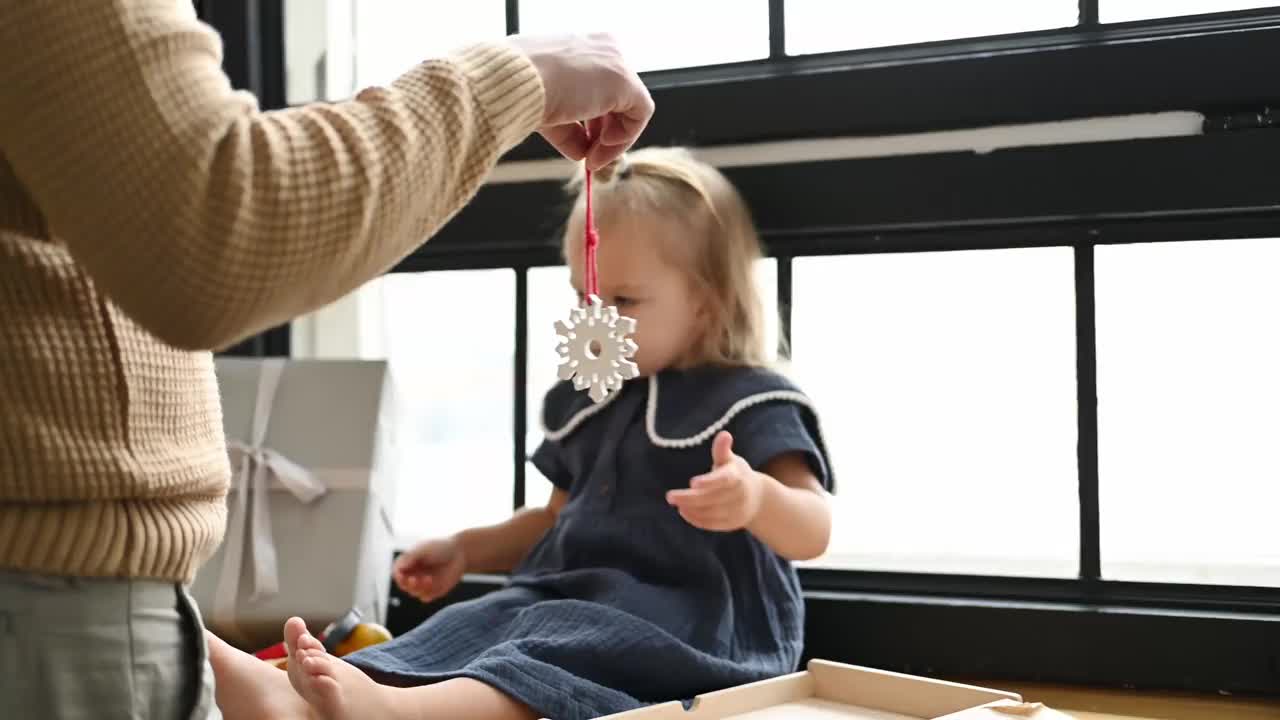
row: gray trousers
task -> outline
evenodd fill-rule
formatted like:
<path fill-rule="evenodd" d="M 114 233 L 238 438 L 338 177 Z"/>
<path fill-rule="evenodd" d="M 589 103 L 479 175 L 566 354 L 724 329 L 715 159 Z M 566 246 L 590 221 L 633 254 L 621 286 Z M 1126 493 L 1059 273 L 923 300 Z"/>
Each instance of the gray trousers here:
<path fill-rule="evenodd" d="M 117 720 L 216 720 L 221 717 L 214 702 L 212 671 L 208 662 L 203 626 L 195 603 L 181 585 L 146 580 L 65 578 L 0 571 L 0 718 L 17 720 L 31 718 Z"/>

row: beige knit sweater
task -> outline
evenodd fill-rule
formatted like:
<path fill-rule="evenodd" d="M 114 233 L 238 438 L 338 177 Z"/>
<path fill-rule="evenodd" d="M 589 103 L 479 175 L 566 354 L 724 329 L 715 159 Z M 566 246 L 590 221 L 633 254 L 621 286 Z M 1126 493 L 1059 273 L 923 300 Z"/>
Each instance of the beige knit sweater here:
<path fill-rule="evenodd" d="M 429 236 L 471 197 L 500 155 L 536 128 L 543 111 L 543 87 L 531 62 L 505 45 L 480 45 L 411 70 L 389 87 L 367 90 L 351 102 L 262 113 L 250 95 L 232 90 L 222 70 L 220 39 L 196 20 L 189 0 L 18 1 L 0 5 L 0 568 L 63 574 L 188 580 L 221 540 L 229 472 L 210 351 L 333 301 L 386 270 Z"/>

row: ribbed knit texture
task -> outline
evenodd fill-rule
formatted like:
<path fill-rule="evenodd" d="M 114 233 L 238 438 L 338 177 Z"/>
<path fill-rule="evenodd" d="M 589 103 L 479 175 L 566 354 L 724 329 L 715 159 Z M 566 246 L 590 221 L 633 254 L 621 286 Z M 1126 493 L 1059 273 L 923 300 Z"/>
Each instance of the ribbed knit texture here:
<path fill-rule="evenodd" d="M 501 154 L 535 130 L 543 110 L 543 89 L 531 62 L 504 44 L 479 45 L 412 69 L 389 87 L 369 89 L 350 102 L 261 113 L 251 95 L 231 90 L 222 71 L 220 39 L 196 20 L 190 0 L 120 0 L 87 3 L 23 0 L 0 9 L 0 567 L 45 573 L 189 580 L 222 538 L 229 471 L 210 351 L 336 300 L 394 265 L 449 219 L 474 194 Z"/>

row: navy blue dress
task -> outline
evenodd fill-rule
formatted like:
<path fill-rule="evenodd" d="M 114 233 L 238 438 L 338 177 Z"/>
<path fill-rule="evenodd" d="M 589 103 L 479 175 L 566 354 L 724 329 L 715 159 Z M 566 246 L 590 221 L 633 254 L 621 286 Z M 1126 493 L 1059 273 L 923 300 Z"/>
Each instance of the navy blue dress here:
<path fill-rule="evenodd" d="M 828 490 L 834 485 L 816 416 L 805 397 L 781 375 L 761 369 L 699 368 L 633 381 L 600 406 L 564 382 L 549 391 L 542 408 L 548 436 L 531 460 L 569 499 L 553 528 L 538 542 L 504 588 L 475 600 L 449 606 L 407 634 L 347 658 L 383 683 L 418 685 L 467 676 L 498 688 L 552 720 L 585 720 L 793 672 L 798 664 L 803 640 L 803 603 L 794 567 L 747 532 L 717 533 L 692 528 L 665 499 L 666 491 L 687 486 L 692 477 L 710 471 L 712 439 L 721 428 L 734 433 L 734 451 L 758 470 L 783 453 L 801 453 Z"/>

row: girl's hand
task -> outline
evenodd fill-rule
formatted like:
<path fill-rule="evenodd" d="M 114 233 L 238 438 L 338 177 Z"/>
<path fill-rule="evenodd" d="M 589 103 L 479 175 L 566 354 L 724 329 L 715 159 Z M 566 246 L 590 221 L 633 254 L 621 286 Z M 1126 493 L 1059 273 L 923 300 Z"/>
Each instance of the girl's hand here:
<path fill-rule="evenodd" d="M 753 521 L 759 512 L 767 478 L 752 469 L 746 461 L 732 452 L 733 439 L 730 433 L 721 431 L 715 439 L 712 448 L 713 466 L 711 472 L 692 478 L 689 489 L 674 490 L 667 493 L 667 502 L 678 509 L 682 517 L 690 524 L 704 530 L 726 532 L 743 529 Z"/>
<path fill-rule="evenodd" d="M 465 572 L 467 563 L 464 551 L 456 536 L 424 541 L 397 557 L 393 570 L 394 580 L 404 592 L 424 603 L 428 603 L 445 595 L 457 585 Z"/>

